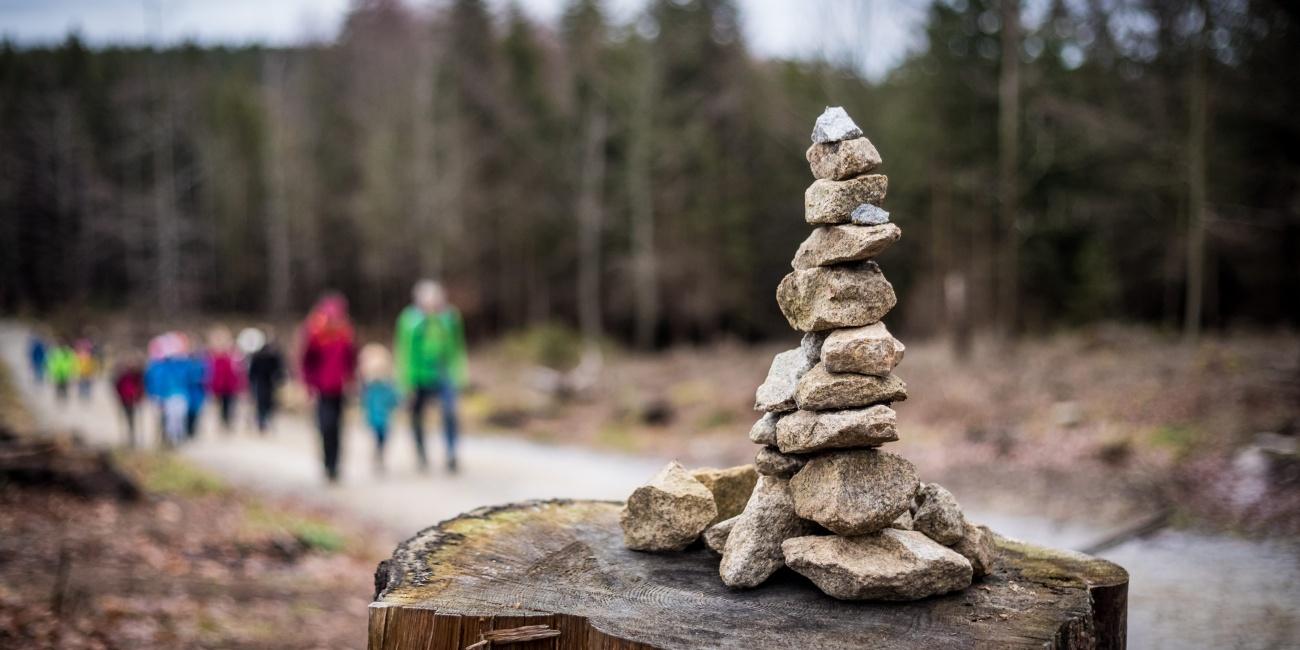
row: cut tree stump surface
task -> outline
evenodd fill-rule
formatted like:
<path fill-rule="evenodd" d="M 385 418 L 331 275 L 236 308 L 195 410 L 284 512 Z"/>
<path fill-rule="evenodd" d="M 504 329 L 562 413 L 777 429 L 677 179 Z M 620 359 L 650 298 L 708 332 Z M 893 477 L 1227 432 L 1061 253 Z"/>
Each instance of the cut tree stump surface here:
<path fill-rule="evenodd" d="M 376 598 L 370 609 L 370 650 L 479 647 L 540 648 L 839 648 L 848 647 L 903 648 L 1031 647 L 1036 648 L 1124 648 L 1128 573 L 1115 564 L 1078 553 L 1053 550 L 999 537 L 997 571 L 963 591 L 910 603 L 846 602 L 827 597 L 807 580 L 785 568 L 757 589 L 731 590 L 718 577 L 719 557 L 698 544 L 678 553 L 639 553 L 624 548 L 618 521 L 619 503 L 588 501 L 529 502 L 475 510 L 427 529 L 401 545 L 376 571 Z"/>

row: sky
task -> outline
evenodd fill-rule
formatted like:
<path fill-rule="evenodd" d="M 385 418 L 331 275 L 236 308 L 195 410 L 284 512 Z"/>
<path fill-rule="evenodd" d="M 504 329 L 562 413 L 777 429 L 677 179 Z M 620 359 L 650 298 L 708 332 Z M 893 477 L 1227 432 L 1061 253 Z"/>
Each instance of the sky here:
<path fill-rule="evenodd" d="M 352 0 L 0 0 L 0 37 L 22 44 L 55 44 L 75 29 L 91 45 L 191 41 L 207 44 L 291 44 L 307 40 L 333 38 Z M 844 60 L 847 55 L 870 77 L 878 78 L 900 60 L 916 43 L 924 3 L 919 0 L 738 0 L 746 40 L 757 55 L 765 57 L 826 57 Z M 524 10 L 536 18 L 553 24 L 568 0 L 515 0 Z M 615 20 L 623 22 L 634 19 L 645 0 L 606 0 L 605 6 Z M 499 9 L 510 0 L 488 0 Z M 429 0 L 407 0 L 412 5 L 427 4 Z"/>

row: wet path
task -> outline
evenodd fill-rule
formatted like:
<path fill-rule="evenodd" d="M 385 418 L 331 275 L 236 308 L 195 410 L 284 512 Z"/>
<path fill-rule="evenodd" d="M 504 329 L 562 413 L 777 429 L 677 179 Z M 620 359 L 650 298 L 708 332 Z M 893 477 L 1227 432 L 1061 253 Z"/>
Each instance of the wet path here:
<path fill-rule="evenodd" d="M 345 434 L 342 484 L 331 487 L 324 486 L 315 431 L 306 418 L 289 414 L 280 417 L 273 435 L 264 438 L 251 433 L 220 434 L 209 411 L 199 440 L 182 448 L 181 454 L 238 485 L 330 503 L 374 520 L 404 536 L 473 507 L 541 497 L 622 499 L 668 459 L 631 457 L 496 436 L 467 436 L 462 442 L 462 472 L 452 477 L 440 469 L 441 441 L 432 446 L 435 470 L 425 476 L 414 471 L 414 445 L 399 421 L 389 448 L 389 472 L 376 477 L 371 464 L 372 439 L 356 421 L 348 422 Z M 1300 648 L 1300 541 L 1238 539 L 1229 536 L 1169 531 L 1132 541 L 1100 554 L 1128 569 L 1131 575 L 1129 620 L 1131 648 Z M 59 407 L 48 391 L 31 385 L 24 360 L 27 330 L 13 324 L 0 324 L 0 356 L 14 368 L 38 421 L 47 427 L 78 430 L 92 445 L 122 445 L 118 411 L 106 384 L 97 385 L 93 400 Z M 968 506 L 968 516 L 1009 536 L 1060 548 L 1078 548 L 1104 536 L 1107 531 L 1082 523 L 1010 515 Z M 151 412 L 146 409 L 147 440 L 155 440 Z"/>

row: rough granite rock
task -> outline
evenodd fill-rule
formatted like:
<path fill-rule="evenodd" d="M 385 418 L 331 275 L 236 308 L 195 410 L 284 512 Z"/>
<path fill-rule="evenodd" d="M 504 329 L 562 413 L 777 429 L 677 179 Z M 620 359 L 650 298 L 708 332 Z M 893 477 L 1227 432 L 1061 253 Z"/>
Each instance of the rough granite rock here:
<path fill-rule="evenodd" d="M 957 501 L 949 491 L 935 483 L 928 483 L 920 486 L 916 496 L 918 506 L 914 514 L 914 529 L 926 535 L 935 541 L 946 546 L 951 546 L 961 540 L 964 533 L 965 520 Z"/>
<path fill-rule="evenodd" d="M 973 571 L 973 577 L 978 579 L 993 571 L 996 554 L 996 549 L 992 531 L 987 526 L 977 526 L 966 521 L 962 539 L 950 547 L 953 551 L 965 557 L 971 564 Z"/>
<path fill-rule="evenodd" d="M 800 350 L 804 353 L 809 369 L 820 361 L 821 350 L 829 332 L 808 332 L 803 335 L 800 345 Z"/>
<path fill-rule="evenodd" d="M 881 225 L 889 222 L 891 214 L 878 206 L 867 203 L 863 203 L 853 210 L 850 216 L 850 222 L 857 225 Z"/>
<path fill-rule="evenodd" d="M 827 143 L 861 137 L 863 133 L 842 107 L 826 107 L 823 113 L 817 118 L 811 138 L 814 143 Z"/>
<path fill-rule="evenodd" d="M 776 435 L 776 427 L 782 415 L 777 413 L 769 412 L 763 415 L 752 427 L 749 434 L 750 441 L 756 444 L 765 445 L 775 445 L 777 440 Z"/>
<path fill-rule="evenodd" d="M 703 537 L 706 547 L 720 555 L 724 552 L 726 542 L 734 525 L 739 517 L 735 516 L 721 521 L 714 524 L 705 530 Z"/>
<path fill-rule="evenodd" d="M 845 372 L 883 376 L 888 375 L 904 357 L 905 346 L 891 335 L 882 322 L 862 327 L 841 329 L 830 333 L 822 349 L 822 361 L 829 372 Z"/>
<path fill-rule="evenodd" d="M 718 512 L 711 524 L 741 514 L 757 480 L 757 473 L 753 464 L 749 464 L 724 469 L 706 468 L 695 469 L 691 472 L 693 477 L 711 491 Z"/>
<path fill-rule="evenodd" d="M 903 530 L 914 530 L 913 518 L 910 511 L 902 514 L 892 522 L 888 527 Z"/>
<path fill-rule="evenodd" d="M 875 532 L 887 526 L 907 510 L 919 484 L 914 466 L 901 456 L 869 449 L 829 452 L 812 458 L 795 474 L 790 483 L 798 516 L 816 522 L 839 535 L 862 535 Z"/>
<path fill-rule="evenodd" d="M 794 394 L 799 378 L 811 367 L 808 363 L 804 352 L 797 348 L 776 354 L 774 358 L 765 381 L 757 388 L 755 400 L 755 410 L 777 412 L 791 411 L 795 409 Z"/>
<path fill-rule="evenodd" d="M 810 225 L 832 225 L 850 223 L 852 214 L 857 207 L 863 204 L 878 205 L 885 199 L 888 185 L 887 176 L 878 174 L 867 174 L 840 181 L 821 179 L 815 181 L 805 190 L 805 220 Z"/>
<path fill-rule="evenodd" d="M 809 536 L 788 539 L 782 545 L 784 559 L 790 568 L 808 578 L 825 593 L 836 598 L 848 600 L 914 600 L 962 589 L 970 585 L 972 580 L 972 566 L 962 556 L 916 532 L 890 528 L 876 534 L 857 537 Z"/>
<path fill-rule="evenodd" d="M 756 453 L 754 466 L 759 474 L 784 478 L 788 479 L 796 473 L 805 464 L 806 459 L 796 456 L 783 453 L 775 447 L 765 446 Z"/>
<path fill-rule="evenodd" d="M 839 142 L 815 143 L 805 153 L 815 179 L 842 180 L 870 172 L 876 169 L 882 162 L 880 155 L 872 143 L 865 136 Z"/>
<path fill-rule="evenodd" d="M 858 327 L 878 322 L 896 305 L 896 297 L 892 286 L 874 262 L 796 270 L 785 276 L 777 288 L 777 300 L 783 314 L 794 329 L 804 332 L 813 332 L 848 327 Z"/>
<path fill-rule="evenodd" d="M 907 395 L 905 383 L 894 374 L 883 377 L 852 373 L 832 373 L 826 370 L 824 362 L 805 373 L 799 382 L 794 397 L 799 410 L 821 411 L 857 408 L 906 400 Z"/>
<path fill-rule="evenodd" d="M 719 570 L 723 582 L 730 587 L 753 587 L 759 585 L 784 565 L 781 544 L 785 539 L 807 534 L 808 527 L 794 512 L 789 480 L 768 476 L 761 476 L 744 511 L 738 518 L 727 538 Z"/>
<path fill-rule="evenodd" d="M 870 259 L 880 254 L 901 237 L 901 230 L 895 224 L 885 224 L 876 226 L 836 225 L 816 228 L 800 246 L 791 262 L 793 269 L 805 269 Z"/>
<path fill-rule="evenodd" d="M 884 405 L 877 405 L 862 409 L 852 409 L 833 411 L 796 411 L 785 416 L 776 425 L 777 446 L 784 454 L 801 454 L 836 449 L 875 447 L 898 440 L 895 411 Z"/>
<path fill-rule="evenodd" d="M 673 551 L 685 549 L 715 518 L 717 511 L 712 492 L 674 460 L 659 471 L 648 483 L 634 490 L 620 514 L 620 523 L 624 533 L 624 543 L 630 549 L 648 551 Z"/>

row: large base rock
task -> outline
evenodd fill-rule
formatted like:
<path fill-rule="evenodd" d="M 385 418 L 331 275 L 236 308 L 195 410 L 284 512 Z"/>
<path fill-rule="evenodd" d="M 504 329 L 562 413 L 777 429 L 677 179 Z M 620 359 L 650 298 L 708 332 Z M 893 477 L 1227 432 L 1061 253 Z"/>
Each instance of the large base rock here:
<path fill-rule="evenodd" d="M 862 204 L 878 205 L 884 200 L 887 190 L 888 181 L 886 176 L 877 174 L 868 174 L 841 181 L 827 180 L 817 180 L 805 190 L 805 220 L 810 225 L 832 225 L 850 223 L 853 211 Z"/>
<path fill-rule="evenodd" d="M 875 532 L 887 526 L 909 509 L 919 484 L 914 466 L 908 461 L 896 455 L 869 449 L 829 452 L 813 458 L 789 481 L 796 511 L 799 517 L 813 521 L 840 535 L 861 535 Z"/>
<path fill-rule="evenodd" d="M 807 534 L 807 525 L 795 515 L 789 481 L 771 476 L 761 476 L 744 511 L 737 519 L 727 537 L 719 570 L 723 582 L 730 587 L 753 587 L 759 585 L 784 565 L 781 543 L 788 538 Z"/>
<path fill-rule="evenodd" d="M 635 489 L 620 514 L 620 524 L 624 533 L 624 543 L 630 549 L 648 551 L 673 551 L 685 549 L 715 519 L 717 512 L 713 494 L 675 460 L 668 464 L 646 484 Z"/>
<path fill-rule="evenodd" d="M 851 373 L 834 373 L 827 371 L 823 362 L 806 373 L 798 383 L 795 395 L 796 404 L 799 409 L 816 411 L 858 408 L 906 400 L 907 395 L 905 383 L 894 374 L 884 377 Z"/>
<path fill-rule="evenodd" d="M 865 262 L 858 264 L 813 268 L 793 271 L 782 280 L 777 289 L 777 300 L 783 314 L 794 329 L 804 332 L 809 332 L 868 325 L 879 321 L 897 304 L 893 288 L 875 263 Z"/>
<path fill-rule="evenodd" d="M 829 596 L 846 600 L 914 600 L 962 589 L 972 584 L 972 569 L 970 563 L 960 555 L 918 533 L 890 528 L 876 534 L 858 537 L 808 536 L 788 539 L 782 545 L 785 562 L 792 569 L 808 578 Z"/>
<path fill-rule="evenodd" d="M 901 231 L 894 223 L 875 226 L 840 225 L 816 228 L 800 246 L 791 262 L 794 269 L 807 269 L 870 259 L 876 257 L 901 237 Z"/>
<path fill-rule="evenodd" d="M 889 406 L 878 405 L 863 409 L 852 409 L 836 411 L 795 411 L 782 418 L 775 426 L 777 445 L 781 452 L 788 454 L 800 454 L 827 450 L 874 447 L 898 440 L 896 425 L 896 414 Z"/>
<path fill-rule="evenodd" d="M 757 475 L 754 465 L 750 464 L 723 469 L 705 468 L 693 470 L 691 475 L 712 492 L 718 513 L 712 523 L 739 515 L 743 510 L 757 481 Z"/>
<path fill-rule="evenodd" d="M 883 323 L 876 323 L 864 327 L 835 330 L 827 338 L 822 347 L 822 361 L 829 372 L 844 372 L 884 376 L 888 375 L 904 357 L 905 346 L 891 335 Z"/>

